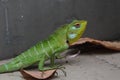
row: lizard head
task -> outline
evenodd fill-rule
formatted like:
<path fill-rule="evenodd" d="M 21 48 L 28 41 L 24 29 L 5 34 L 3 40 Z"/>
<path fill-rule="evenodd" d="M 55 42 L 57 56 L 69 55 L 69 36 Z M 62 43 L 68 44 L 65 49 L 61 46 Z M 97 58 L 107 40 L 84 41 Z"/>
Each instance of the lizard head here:
<path fill-rule="evenodd" d="M 67 40 L 69 44 L 71 44 L 76 41 L 81 37 L 85 30 L 86 29 L 87 21 L 81 20 L 75 20 L 68 25 L 67 34 Z"/>

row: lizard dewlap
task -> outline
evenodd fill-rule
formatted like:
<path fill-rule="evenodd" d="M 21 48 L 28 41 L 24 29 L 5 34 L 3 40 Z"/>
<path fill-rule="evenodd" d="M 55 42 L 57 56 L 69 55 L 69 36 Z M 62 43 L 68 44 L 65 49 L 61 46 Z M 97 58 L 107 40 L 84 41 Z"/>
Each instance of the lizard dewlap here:
<path fill-rule="evenodd" d="M 82 20 L 73 20 L 71 23 L 67 24 L 64 25 L 59 28 L 52 34 L 46 39 L 37 43 L 37 44 L 25 51 L 18 56 L 12 59 L 10 62 L 0 65 L 0 73 L 9 72 L 19 70 L 23 68 L 25 68 L 32 65 L 37 62 L 38 62 L 38 69 L 41 71 L 57 68 L 58 68 L 58 64 L 57 66 L 54 62 L 56 58 L 56 57 L 60 57 L 60 53 L 69 48 L 69 45 L 78 40 L 82 35 L 86 28 L 87 22 L 88 21 Z M 50 66 L 46 68 L 45 66 L 44 68 L 44 64 L 46 60 L 50 60 Z"/>

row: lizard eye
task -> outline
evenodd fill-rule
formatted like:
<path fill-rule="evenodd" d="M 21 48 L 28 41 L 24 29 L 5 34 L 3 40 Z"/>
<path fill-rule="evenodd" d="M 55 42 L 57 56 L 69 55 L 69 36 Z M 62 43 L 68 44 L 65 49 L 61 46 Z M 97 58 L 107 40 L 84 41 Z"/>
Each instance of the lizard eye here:
<path fill-rule="evenodd" d="M 81 24 L 77 23 L 75 25 L 76 28 L 80 27 L 80 25 Z"/>

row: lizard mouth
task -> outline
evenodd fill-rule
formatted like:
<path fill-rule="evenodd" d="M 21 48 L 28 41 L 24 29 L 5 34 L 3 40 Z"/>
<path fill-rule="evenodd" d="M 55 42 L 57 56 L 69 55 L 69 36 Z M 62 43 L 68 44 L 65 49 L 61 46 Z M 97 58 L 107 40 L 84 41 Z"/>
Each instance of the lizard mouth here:
<path fill-rule="evenodd" d="M 67 39 L 66 43 L 69 44 L 69 41 Z"/>
<path fill-rule="evenodd" d="M 66 43 L 70 46 L 74 44 L 75 43 L 70 43 L 67 39 Z"/>
<path fill-rule="evenodd" d="M 67 40 L 66 43 L 70 46 L 73 44 L 69 44 L 71 43 Z"/>

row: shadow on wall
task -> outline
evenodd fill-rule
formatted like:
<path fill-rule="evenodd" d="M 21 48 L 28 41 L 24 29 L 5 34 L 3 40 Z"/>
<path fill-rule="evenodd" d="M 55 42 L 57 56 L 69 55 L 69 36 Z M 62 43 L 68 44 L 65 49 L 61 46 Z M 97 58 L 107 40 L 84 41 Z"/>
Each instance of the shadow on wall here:
<path fill-rule="evenodd" d="M 13 1 L 9 0 L 1 0 L 0 3 L 0 33 L 1 31 L 0 38 L 0 59 L 3 59 L 12 57 L 17 55 L 28 48 L 36 43 L 37 41 L 42 40 L 48 36 L 50 34 L 58 27 L 61 25 L 71 21 L 71 20 L 75 18 L 78 19 L 84 19 L 88 21 L 88 24 L 86 32 L 84 35 L 85 36 L 94 38 L 98 39 L 109 40 L 120 39 L 120 22 L 119 24 L 120 16 L 120 9 L 119 11 L 120 4 L 119 6 L 120 2 L 119 0 L 112 1 L 114 0 L 105 1 L 91 0 L 93 1 L 85 0 L 31 0 L 27 1 L 21 0 L 17 0 Z M 4 56 L 3 54 L 4 52 Z"/>

